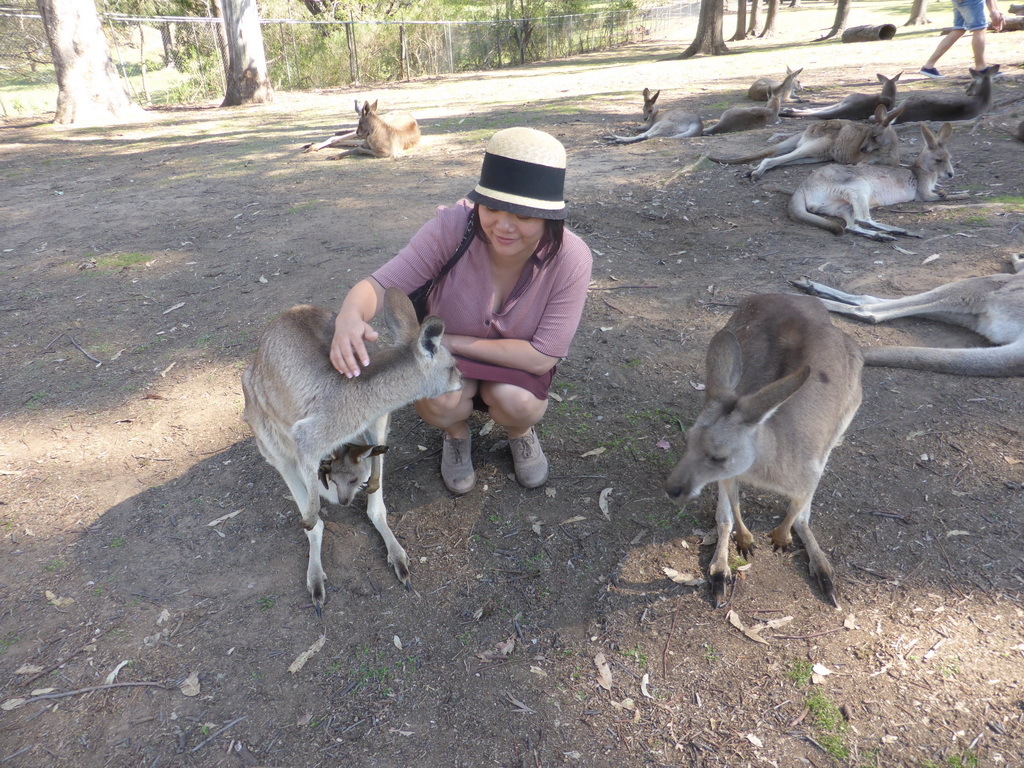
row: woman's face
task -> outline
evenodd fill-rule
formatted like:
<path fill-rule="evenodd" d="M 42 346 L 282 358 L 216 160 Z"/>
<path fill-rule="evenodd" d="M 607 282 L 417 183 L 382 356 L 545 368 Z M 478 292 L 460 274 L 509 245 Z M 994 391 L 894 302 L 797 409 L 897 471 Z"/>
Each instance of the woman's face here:
<path fill-rule="evenodd" d="M 481 204 L 479 208 L 480 226 L 490 243 L 489 250 L 492 256 L 509 259 L 518 259 L 524 262 L 534 253 L 545 231 L 545 219 L 519 216 L 505 211 L 496 210 Z"/>

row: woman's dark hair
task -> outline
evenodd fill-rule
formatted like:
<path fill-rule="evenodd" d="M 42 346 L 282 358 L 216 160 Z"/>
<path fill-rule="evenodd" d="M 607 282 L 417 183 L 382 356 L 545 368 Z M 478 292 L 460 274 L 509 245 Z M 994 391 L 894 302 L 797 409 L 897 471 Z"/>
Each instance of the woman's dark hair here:
<path fill-rule="evenodd" d="M 548 255 L 553 256 L 557 255 L 562 246 L 564 238 L 564 220 L 545 219 L 545 232 L 541 240 L 541 250 L 545 251 Z M 480 204 L 476 203 L 473 210 L 475 236 L 484 243 L 490 243 L 482 229 L 479 212 Z"/>

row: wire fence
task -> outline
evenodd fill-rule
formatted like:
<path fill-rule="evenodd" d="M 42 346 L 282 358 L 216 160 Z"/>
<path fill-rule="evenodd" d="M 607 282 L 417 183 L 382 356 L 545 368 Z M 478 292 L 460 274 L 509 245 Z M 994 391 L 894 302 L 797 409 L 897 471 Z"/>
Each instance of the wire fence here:
<path fill-rule="evenodd" d="M 469 71 L 503 68 L 587 53 L 643 40 L 663 38 L 687 25 L 696 25 L 700 0 L 686 0 L 649 9 L 486 21 L 314 21 L 275 19 L 261 21 L 270 80 L 276 89 L 304 90 L 401 80 Z M 110 45 L 113 61 L 135 101 L 151 104 L 181 104 L 220 98 L 225 88 L 226 43 L 221 19 L 188 17 L 135 17 L 103 13 L 101 20 Z M 0 104 L 5 114 L 19 109 L 18 91 L 55 81 L 47 38 L 39 15 L 0 9 Z"/>

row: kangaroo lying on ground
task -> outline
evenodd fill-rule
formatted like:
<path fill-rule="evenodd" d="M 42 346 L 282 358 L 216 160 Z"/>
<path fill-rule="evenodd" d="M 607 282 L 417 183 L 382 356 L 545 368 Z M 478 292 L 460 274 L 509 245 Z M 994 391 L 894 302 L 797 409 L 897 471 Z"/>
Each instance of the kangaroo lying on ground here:
<path fill-rule="evenodd" d="M 784 165 L 834 161 L 838 163 L 854 165 L 861 163 L 898 166 L 900 150 L 898 136 L 890 124 L 899 115 L 899 109 L 887 113 L 883 105 L 876 109 L 876 122 L 872 124 L 836 119 L 810 125 L 807 129 L 777 144 L 742 157 L 724 158 L 710 157 L 714 161 L 729 164 L 737 164 L 762 159 L 756 169 L 746 174 L 756 182 L 769 170 Z"/>
<path fill-rule="evenodd" d="M 1024 254 L 1010 257 L 1014 273 L 971 278 L 942 285 L 924 293 L 893 299 L 878 298 L 866 295 L 852 295 L 806 279 L 791 282 L 795 286 L 822 299 L 827 310 L 872 323 L 879 323 L 900 317 L 920 316 L 967 328 L 982 336 L 996 346 L 960 348 L 898 347 L 888 346 L 863 348 L 863 354 L 867 365 L 906 368 L 969 376 L 1024 376 Z"/>
<path fill-rule="evenodd" d="M 949 121 L 968 120 L 986 113 L 991 109 L 993 101 L 992 78 L 999 70 L 999 65 L 992 65 L 981 71 L 970 69 L 972 80 L 964 94 L 916 93 L 907 97 L 900 105 L 904 108 L 901 117 L 895 122 L 900 123 L 920 121 Z"/>
<path fill-rule="evenodd" d="M 304 152 L 311 152 L 330 147 L 348 147 L 350 148 L 334 157 L 337 159 L 352 154 L 364 154 L 380 157 L 396 158 L 405 150 L 418 144 L 421 136 L 417 122 L 410 114 L 402 112 L 389 113 L 383 116 L 378 115 L 377 110 L 378 100 L 371 104 L 366 101 L 361 109 L 356 100 L 355 109 L 359 119 L 357 127 L 354 131 L 341 132 L 321 142 L 303 146 Z"/>
<path fill-rule="evenodd" d="M 722 330 L 712 338 L 707 354 L 705 405 L 688 433 L 684 455 L 666 479 L 668 497 L 681 504 L 697 498 L 706 484 L 718 481 L 717 525 L 718 541 L 708 574 L 716 607 L 723 607 L 731 572 L 728 560 L 730 535 L 735 525 L 737 551 L 748 559 L 753 552 L 753 537 L 741 519 L 739 486 L 742 482 L 789 497 L 788 514 L 770 536 L 776 550 L 790 547 L 794 526 L 808 553 L 810 571 L 826 598 L 836 606 L 833 569 L 810 529 L 811 502 L 832 449 L 838 444 L 861 403 L 861 353 L 856 343 L 833 324 L 821 303 L 808 297 L 773 294 L 746 297 Z"/>
<path fill-rule="evenodd" d="M 700 117 L 692 112 L 681 110 L 660 111 L 656 104 L 660 91 L 652 93 L 648 87 L 643 90 L 644 105 L 643 110 L 646 130 L 636 136 L 626 137 L 610 134 L 604 137 L 605 140 L 618 144 L 628 144 L 655 138 L 681 138 L 701 135 L 703 127 Z"/>
<path fill-rule="evenodd" d="M 788 210 L 792 220 L 813 225 L 841 236 L 844 227 L 817 214 L 836 216 L 844 219 L 846 231 L 877 240 L 894 240 L 893 234 L 921 237 L 904 229 L 876 222 L 871 217 L 870 208 L 917 200 L 932 201 L 965 197 L 966 193 L 948 194 L 935 189 L 939 181 L 953 178 L 954 172 L 947 144 L 952 129 L 949 123 L 945 123 L 936 137 L 926 125 L 921 124 L 921 132 L 926 144 L 910 168 L 860 165 L 856 166 L 831 165 L 815 170 L 803 181 L 790 198 Z"/>
<path fill-rule="evenodd" d="M 419 399 L 434 397 L 461 388 L 461 376 L 449 351 L 440 343 L 445 324 L 437 317 L 428 317 L 420 327 L 408 297 L 398 289 L 387 289 L 384 300 L 384 321 L 396 340 L 393 346 L 372 349 L 371 362 L 358 377 L 348 379 L 334 369 L 328 356 L 334 331 L 334 315 L 326 309 L 305 305 L 292 308 L 275 319 L 263 333 L 253 363 L 243 372 L 244 417 L 254 432 L 260 453 L 282 475 L 300 512 L 310 545 L 306 584 L 319 616 L 325 597 L 325 577 L 321 560 L 323 522 L 319 516 L 321 495 L 331 502 L 350 503 L 356 491 L 347 492 L 340 476 L 370 477 L 365 467 L 357 470 L 333 459 L 342 445 L 364 442 L 373 447 L 385 443 L 389 412 Z M 367 514 L 384 539 L 389 560 L 400 580 L 409 588 L 408 557 L 389 528 L 379 480 L 382 458 L 378 455 L 367 502 Z"/>
<path fill-rule="evenodd" d="M 781 99 L 783 103 L 791 101 L 796 102 L 801 102 L 805 100 L 795 95 L 803 89 L 796 77 L 803 69 L 794 73 L 787 64 L 787 77 L 781 82 L 768 78 L 759 78 L 748 88 L 747 98 L 764 104 L 776 89 L 786 88 L 781 93 Z"/>
<path fill-rule="evenodd" d="M 787 117 L 813 117 L 821 119 L 839 119 L 861 120 L 870 118 L 879 106 L 883 106 L 888 110 L 892 109 L 896 101 L 896 87 L 902 71 L 892 78 L 888 78 L 881 74 L 876 74 L 877 79 L 882 83 L 882 91 L 878 94 L 852 93 L 843 98 L 839 103 L 824 107 L 803 109 L 783 108 L 779 113 Z"/>
<path fill-rule="evenodd" d="M 774 93 L 769 99 L 766 106 L 760 107 L 738 107 L 725 110 L 716 124 L 710 128 L 703 129 L 703 136 L 750 130 L 774 124 L 779 122 L 780 93 Z"/>

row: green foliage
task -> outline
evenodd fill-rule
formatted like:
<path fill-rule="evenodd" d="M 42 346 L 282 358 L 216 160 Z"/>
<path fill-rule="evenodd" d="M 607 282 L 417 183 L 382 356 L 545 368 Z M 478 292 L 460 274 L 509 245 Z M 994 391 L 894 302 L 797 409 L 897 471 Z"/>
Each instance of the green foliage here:
<path fill-rule="evenodd" d="M 789 679 L 800 687 L 806 686 L 811 682 L 812 674 L 812 664 L 808 661 L 799 659 L 795 659 L 791 664 L 788 674 Z"/>

